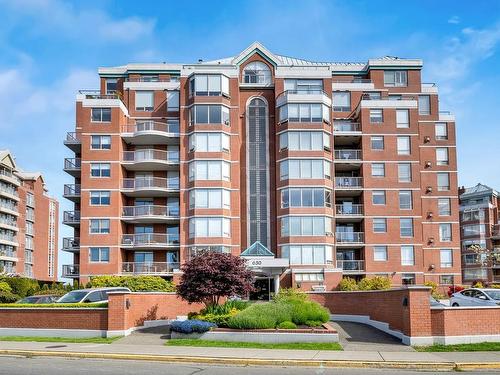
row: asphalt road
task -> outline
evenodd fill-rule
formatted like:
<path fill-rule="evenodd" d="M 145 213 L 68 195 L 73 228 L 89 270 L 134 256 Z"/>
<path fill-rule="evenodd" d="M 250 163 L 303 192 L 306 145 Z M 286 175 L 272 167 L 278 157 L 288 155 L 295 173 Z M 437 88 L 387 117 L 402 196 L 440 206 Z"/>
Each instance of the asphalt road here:
<path fill-rule="evenodd" d="M 139 375 L 143 374 L 154 375 L 255 375 L 296 375 L 300 374 L 323 375 L 383 375 L 387 374 L 391 375 L 402 374 L 408 375 L 437 374 L 444 374 L 440 372 L 423 372 L 380 369 L 343 369 L 303 368 L 255 367 L 215 366 L 188 364 L 182 364 L 139 361 L 108 360 L 88 359 L 42 358 L 32 358 L 0 356 L 0 374 L 5 375 L 91 375 L 95 374 L 118 375 Z M 485 374 L 485 372 L 470 372 L 470 374 Z"/>

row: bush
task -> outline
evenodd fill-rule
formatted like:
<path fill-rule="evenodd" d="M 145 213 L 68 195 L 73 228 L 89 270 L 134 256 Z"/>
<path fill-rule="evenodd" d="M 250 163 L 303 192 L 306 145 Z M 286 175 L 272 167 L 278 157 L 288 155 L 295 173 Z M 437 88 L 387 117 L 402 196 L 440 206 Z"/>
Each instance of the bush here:
<path fill-rule="evenodd" d="M 107 308 L 109 303 L 61 303 L 39 304 L 22 303 L 18 304 L 4 303 L 0 303 L 0 308 L 4 307 L 19 308 Z"/>
<path fill-rule="evenodd" d="M 352 279 L 354 278 L 347 277 L 341 280 L 338 286 L 338 289 L 341 291 L 354 291 L 359 289 L 356 280 Z"/>
<path fill-rule="evenodd" d="M 436 299 L 439 300 L 445 298 L 445 296 L 438 292 L 438 284 L 434 282 L 430 281 L 427 281 L 423 284 L 426 286 L 431 287 L 431 296 Z"/>
<path fill-rule="evenodd" d="M 450 297 L 451 297 L 453 293 L 456 293 L 461 291 L 465 289 L 464 287 L 458 285 L 454 285 L 449 287 L 447 293 L 449 298 Z"/>
<path fill-rule="evenodd" d="M 8 283 L 4 281 L 0 281 L 0 292 L 3 292 L 12 293 L 12 289 Z"/>
<path fill-rule="evenodd" d="M 474 282 L 472 287 L 475 288 L 484 288 L 484 286 L 482 282 L 480 281 L 476 281 L 475 284 Z"/>
<path fill-rule="evenodd" d="M 306 325 L 309 327 L 321 327 L 323 323 L 324 322 L 319 321 L 309 320 L 310 321 L 306 321 L 305 324 Z"/>
<path fill-rule="evenodd" d="M 212 323 L 198 320 L 194 320 L 176 321 L 178 320 L 171 322 L 171 330 L 175 332 L 183 333 L 187 334 L 192 333 L 203 333 L 208 331 L 212 328 L 216 327 L 216 325 Z"/>
<path fill-rule="evenodd" d="M 500 289 L 500 284 L 490 284 L 488 287 L 490 288 L 499 289 Z"/>
<path fill-rule="evenodd" d="M 358 286 L 359 290 L 386 290 L 391 288 L 391 282 L 389 278 L 381 276 L 373 276 L 375 277 L 368 278 L 364 278 L 359 281 Z"/>
<path fill-rule="evenodd" d="M 293 322 L 289 321 L 284 321 L 277 325 L 277 328 L 280 329 L 295 329 L 298 327 Z"/>
<path fill-rule="evenodd" d="M 229 314 L 233 310 L 241 311 L 248 307 L 250 303 L 246 301 L 236 300 L 230 300 L 220 305 L 210 305 L 200 311 L 200 314 L 203 315 L 207 314 L 222 315 Z"/>
<path fill-rule="evenodd" d="M 37 281 L 29 278 L 19 277 L 2 277 L 0 281 L 7 283 L 11 287 L 11 292 L 17 295 L 18 297 L 23 298 L 27 296 L 31 296 L 40 289 L 40 287 Z"/>
<path fill-rule="evenodd" d="M 171 281 L 167 281 L 158 276 L 97 276 L 91 278 L 91 280 L 88 284 L 88 286 L 93 288 L 106 287 L 126 287 L 135 292 L 147 291 L 170 292 L 175 292 L 175 286 Z"/>
<path fill-rule="evenodd" d="M 237 314 L 228 321 L 228 327 L 238 329 L 267 329 L 274 328 L 279 324 L 285 321 L 292 321 L 291 308 L 290 304 L 269 302 L 268 303 L 254 304 Z"/>
<path fill-rule="evenodd" d="M 317 303 L 312 301 L 298 302 L 289 302 L 292 307 L 292 320 L 295 324 L 300 325 L 305 325 L 307 321 L 316 321 L 327 322 L 329 319 L 329 313 L 327 309 Z"/>
<path fill-rule="evenodd" d="M 273 300 L 276 302 L 287 302 L 292 300 L 297 301 L 304 301 L 308 300 L 308 296 L 303 292 L 298 289 L 294 288 L 284 288 L 279 290 L 279 293 L 274 295 Z"/>
<path fill-rule="evenodd" d="M 20 298 L 19 296 L 11 292 L 1 291 L 0 294 L 0 305 L 3 304 L 11 304 L 19 300 Z"/>

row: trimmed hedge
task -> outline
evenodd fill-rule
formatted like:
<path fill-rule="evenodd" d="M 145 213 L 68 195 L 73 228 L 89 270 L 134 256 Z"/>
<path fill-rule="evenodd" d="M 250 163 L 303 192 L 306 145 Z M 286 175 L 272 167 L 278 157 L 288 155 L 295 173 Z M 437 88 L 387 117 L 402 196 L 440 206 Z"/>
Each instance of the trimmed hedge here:
<path fill-rule="evenodd" d="M 279 324 L 278 324 L 276 328 L 281 329 L 295 329 L 298 327 L 293 322 L 289 321 L 285 321 Z"/>
<path fill-rule="evenodd" d="M 376 276 L 369 278 L 364 278 L 357 282 L 353 278 L 347 277 L 341 280 L 338 286 L 338 290 L 343 291 L 354 291 L 361 290 L 359 291 L 376 290 L 387 290 L 391 288 L 391 282 L 389 278 L 381 276 Z"/>
<path fill-rule="evenodd" d="M 13 308 L 107 308 L 109 303 L 62 303 L 40 304 L 31 304 L 27 303 L 27 304 L 21 303 L 17 304 L 9 303 L 0 303 L 0 308 L 6 308 L 4 307 Z"/>
<path fill-rule="evenodd" d="M 176 320 L 171 323 L 171 330 L 175 332 L 183 333 L 187 334 L 192 333 L 203 333 L 208 331 L 212 328 L 216 327 L 216 324 L 208 322 L 197 320 L 190 320 L 180 321 Z"/>
<path fill-rule="evenodd" d="M 154 291 L 159 292 L 175 292 L 175 286 L 171 281 L 167 281 L 158 276 L 97 276 L 91 278 L 90 282 L 87 285 L 87 287 L 95 288 L 108 287 L 127 287 L 133 292 L 150 292 Z"/>

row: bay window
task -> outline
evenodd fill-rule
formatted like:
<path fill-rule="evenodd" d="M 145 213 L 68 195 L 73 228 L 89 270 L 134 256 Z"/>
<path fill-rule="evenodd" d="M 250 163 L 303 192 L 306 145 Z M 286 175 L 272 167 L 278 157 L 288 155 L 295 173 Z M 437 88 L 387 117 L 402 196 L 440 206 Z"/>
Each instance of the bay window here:
<path fill-rule="evenodd" d="M 323 94 L 323 81 L 315 79 L 284 79 L 284 85 L 285 91 L 289 91 L 293 93 L 300 94 Z"/>
<path fill-rule="evenodd" d="M 284 245 L 281 249 L 281 256 L 290 260 L 290 264 L 302 264 L 306 265 L 317 264 L 332 264 L 332 246 L 318 245 Z"/>
<path fill-rule="evenodd" d="M 224 133 L 217 133 L 207 132 L 205 133 L 197 132 L 190 135 L 189 138 L 189 150 L 197 152 L 229 152 L 230 144 L 230 136 Z"/>
<path fill-rule="evenodd" d="M 330 217 L 322 216 L 286 216 L 281 219 L 281 237 L 296 236 L 324 236 L 332 233 L 332 220 Z"/>
<path fill-rule="evenodd" d="M 222 124 L 229 125 L 229 108 L 219 105 L 195 105 L 190 108 L 190 125 L 197 124 Z"/>
<path fill-rule="evenodd" d="M 318 151 L 325 150 L 329 151 L 331 148 L 330 139 L 330 135 L 326 133 L 319 131 L 312 132 L 304 131 L 289 131 L 280 134 L 280 150 L 285 149 L 292 151 Z"/>
<path fill-rule="evenodd" d="M 332 194 L 331 190 L 323 188 L 286 188 L 281 191 L 281 208 L 298 207 L 331 207 L 331 198 Z"/>
<path fill-rule="evenodd" d="M 189 181 L 202 180 L 219 180 L 230 181 L 230 163 L 226 161 L 218 160 L 197 160 L 189 163 Z"/>
<path fill-rule="evenodd" d="M 301 104 L 295 103 L 292 103 L 281 106 L 279 109 L 279 121 L 300 122 L 323 122 L 321 121 L 329 122 L 329 110 L 327 106 L 322 104 L 316 103 L 307 103 Z"/>
<path fill-rule="evenodd" d="M 230 209 L 230 191 L 226 189 L 203 189 L 197 188 L 190 191 L 189 196 L 189 204 L 191 209 L 198 208 L 219 208 Z"/>
<path fill-rule="evenodd" d="M 331 162 L 320 159 L 291 159 L 280 162 L 280 180 L 293 179 L 331 179 Z"/>
<path fill-rule="evenodd" d="M 229 80 L 227 76 L 221 75 L 205 75 L 197 74 L 190 78 L 189 85 L 189 92 L 190 96 L 212 96 L 229 95 Z"/>
<path fill-rule="evenodd" d="M 221 217 L 198 217 L 189 219 L 189 238 L 206 237 L 223 237 L 230 238 L 230 219 Z"/>

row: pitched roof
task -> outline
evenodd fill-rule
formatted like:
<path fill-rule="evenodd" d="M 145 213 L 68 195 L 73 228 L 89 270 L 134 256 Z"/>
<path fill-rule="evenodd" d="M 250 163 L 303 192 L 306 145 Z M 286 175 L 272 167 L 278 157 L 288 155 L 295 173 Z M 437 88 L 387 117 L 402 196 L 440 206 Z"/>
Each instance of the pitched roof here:
<path fill-rule="evenodd" d="M 258 241 L 257 241 L 240 254 L 240 256 L 246 257 L 255 256 L 269 256 L 274 257 L 274 254 Z"/>
<path fill-rule="evenodd" d="M 499 193 L 495 190 L 488 186 L 480 183 L 478 183 L 478 184 L 472 187 L 466 188 L 464 192 L 460 195 L 460 199 L 468 196 L 479 195 L 490 194 L 499 195 Z"/>

